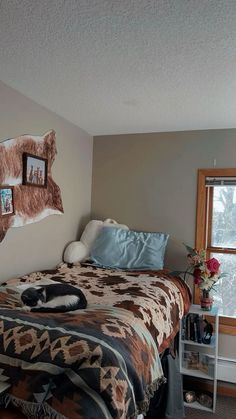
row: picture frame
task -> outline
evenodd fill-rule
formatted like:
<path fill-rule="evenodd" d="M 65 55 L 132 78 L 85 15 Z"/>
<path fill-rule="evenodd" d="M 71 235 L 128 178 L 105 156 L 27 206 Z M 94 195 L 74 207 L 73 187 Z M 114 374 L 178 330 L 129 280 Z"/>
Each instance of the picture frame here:
<path fill-rule="evenodd" d="M 14 215 L 15 212 L 14 207 L 14 187 L 12 186 L 7 185 L 5 186 L 0 186 L 0 215 L 3 216 L 10 216 Z"/>
<path fill-rule="evenodd" d="M 27 185 L 37 187 L 41 187 L 46 188 L 47 186 L 48 164 L 48 160 L 39 156 L 27 153 L 23 153 L 23 177 L 22 181 L 23 185 Z"/>

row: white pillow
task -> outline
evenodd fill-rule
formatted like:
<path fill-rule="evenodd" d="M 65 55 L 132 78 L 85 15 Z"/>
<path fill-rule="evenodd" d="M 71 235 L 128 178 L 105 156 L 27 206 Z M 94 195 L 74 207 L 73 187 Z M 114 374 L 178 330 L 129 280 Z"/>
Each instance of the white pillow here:
<path fill-rule="evenodd" d="M 82 233 L 80 241 L 75 241 L 71 243 L 66 247 L 63 258 L 66 263 L 75 263 L 84 261 L 90 256 L 90 252 L 93 244 L 98 235 L 101 231 L 102 227 L 107 226 L 129 230 L 128 226 L 122 224 L 118 224 L 115 220 L 110 219 L 106 219 L 104 222 L 100 220 L 91 220 L 86 226 L 83 233 Z"/>
<path fill-rule="evenodd" d="M 91 220 L 86 226 L 81 236 L 80 240 L 90 251 L 90 247 L 91 249 L 93 243 L 98 235 L 104 224 L 104 222 L 99 220 Z"/>
<path fill-rule="evenodd" d="M 87 225 L 84 230 L 83 234 L 81 236 L 80 240 L 89 250 L 90 251 L 92 246 L 94 242 L 101 230 L 104 226 L 109 226 L 117 228 L 120 228 L 128 230 L 130 229 L 127 226 L 122 224 L 118 224 L 115 220 L 110 219 L 106 219 L 104 222 L 99 220 L 91 220 Z"/>
<path fill-rule="evenodd" d="M 64 252 L 64 258 L 63 258 L 66 263 L 74 263 L 81 262 L 87 259 L 90 253 L 88 247 L 84 245 L 81 241 L 73 241 L 75 242 L 71 242 L 66 248 Z"/>

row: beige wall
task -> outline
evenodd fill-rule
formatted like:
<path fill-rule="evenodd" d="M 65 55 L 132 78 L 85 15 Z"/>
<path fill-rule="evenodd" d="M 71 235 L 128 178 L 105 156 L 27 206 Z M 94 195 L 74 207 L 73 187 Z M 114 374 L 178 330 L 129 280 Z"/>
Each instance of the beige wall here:
<path fill-rule="evenodd" d="M 151 231 L 161 231 L 170 233 L 170 238 L 167 250 L 166 265 L 172 269 L 178 269 L 185 266 L 186 260 L 186 253 L 182 244 L 184 242 L 194 246 L 196 205 L 197 169 L 213 167 L 215 158 L 217 167 L 236 167 L 236 129 L 230 130 L 215 130 L 180 132 L 94 137 L 92 197 L 92 218 L 105 218 L 110 217 L 128 225 L 133 229 Z M 220 352 L 222 356 L 235 358 L 236 348 L 236 338 L 231 336 L 230 341 L 221 336 L 220 343 Z"/>
<path fill-rule="evenodd" d="M 78 237 L 84 224 L 90 219 L 93 139 L 87 133 L 53 113 L 49 111 L 0 82 L 0 141 L 26 133 L 41 135 L 50 129 L 54 129 L 57 134 L 56 144 L 58 153 L 52 168 L 53 177 L 56 183 L 60 186 L 61 190 L 64 209 L 64 214 L 50 216 L 37 223 L 17 228 L 11 228 L 4 239 L 0 244 L 0 282 L 8 278 L 35 270 L 53 267 L 62 260 L 63 249 L 67 243 Z"/>
<path fill-rule="evenodd" d="M 218 167 L 236 167 L 236 130 L 209 130 L 200 131 L 144 134 L 95 137 L 94 142 L 92 201 L 92 216 L 98 218 L 111 217 L 129 225 L 132 229 L 151 231 L 164 231 L 170 234 L 166 263 L 171 268 L 179 267 L 183 262 L 184 249 L 182 242 L 194 245 L 195 233 L 197 169 L 213 167 L 214 158 Z"/>

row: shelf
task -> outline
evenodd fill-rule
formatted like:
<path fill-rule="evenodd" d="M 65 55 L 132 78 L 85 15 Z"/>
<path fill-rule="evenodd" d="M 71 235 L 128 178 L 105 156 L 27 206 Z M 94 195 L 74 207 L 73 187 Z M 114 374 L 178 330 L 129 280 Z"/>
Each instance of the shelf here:
<path fill-rule="evenodd" d="M 190 408 L 199 409 L 197 410 L 202 410 L 213 413 L 213 408 L 208 408 L 200 404 L 200 403 L 196 401 L 192 403 L 190 403 L 184 402 L 184 406 Z"/>
<path fill-rule="evenodd" d="M 202 310 L 200 306 L 198 305 L 192 304 L 189 312 L 195 314 L 197 314 L 209 316 L 218 316 L 219 314 L 219 308 L 215 306 L 214 305 L 210 311 L 208 311 Z"/>
<path fill-rule="evenodd" d="M 195 377 L 202 378 L 210 380 L 214 380 L 214 377 L 199 370 L 189 369 L 181 367 L 180 370 L 180 372 L 181 374 Z"/>
<path fill-rule="evenodd" d="M 214 307 L 209 311 L 203 311 L 199 305 L 192 305 L 184 321 L 180 321 L 179 357 L 180 363 L 180 372 L 187 380 L 187 377 L 192 377 L 195 382 L 197 378 L 200 380 L 211 381 L 213 391 L 212 392 L 212 407 L 210 408 L 203 406 L 197 401 L 190 403 L 184 402 L 185 407 L 197 409 L 208 412 L 214 413 L 216 408 L 217 388 L 217 371 L 218 349 L 219 316 L 219 311 L 218 307 Z M 214 330 L 210 344 L 201 343 L 188 339 L 183 339 L 180 337 L 184 337 L 184 332 L 188 331 L 188 336 L 199 335 L 199 328 L 200 330 L 200 335 L 203 336 L 204 326 L 202 323 L 209 315 L 210 319 L 209 321 L 212 325 Z"/>
<path fill-rule="evenodd" d="M 209 344 L 199 343 L 192 340 L 182 340 L 182 339 L 179 341 L 183 344 L 196 346 L 204 348 L 208 348 L 213 349 L 215 348 L 215 342 L 216 344 L 215 336 L 212 336 L 211 340 L 211 344 Z"/>

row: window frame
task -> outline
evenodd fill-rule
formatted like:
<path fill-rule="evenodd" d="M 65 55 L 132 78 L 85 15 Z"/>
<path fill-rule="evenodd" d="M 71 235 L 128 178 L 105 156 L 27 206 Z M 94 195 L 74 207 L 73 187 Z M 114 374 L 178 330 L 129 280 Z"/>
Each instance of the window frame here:
<path fill-rule="evenodd" d="M 209 228 L 207 232 L 207 226 L 209 226 L 208 220 L 212 218 L 212 207 L 213 187 L 208 189 L 205 185 L 206 177 L 236 177 L 236 168 L 219 169 L 221 168 L 214 168 L 210 169 L 199 169 L 198 172 L 197 195 L 197 207 L 196 222 L 195 247 L 198 249 L 207 248 L 208 252 L 208 256 L 210 251 L 215 253 L 219 252 L 219 248 L 209 247 L 209 237 L 211 226 L 211 222 Z M 236 336 L 236 318 L 224 317 L 220 317 L 219 332 L 222 333 L 231 335 Z M 200 301 L 200 290 L 196 285 L 194 288 L 194 303 L 199 305 Z M 236 254 L 236 249 L 228 249 L 220 249 L 220 253 L 231 253 Z"/>

